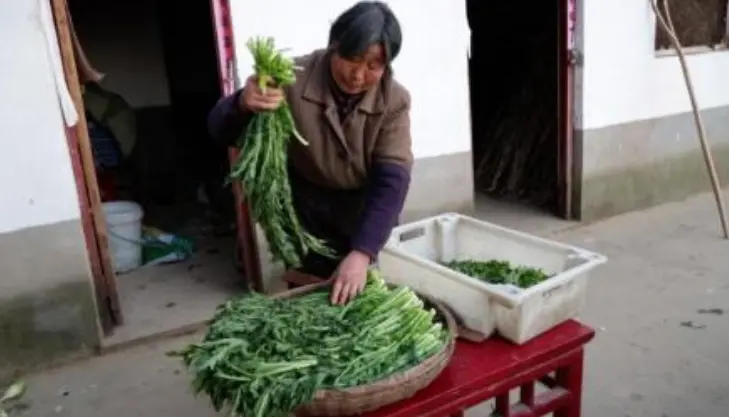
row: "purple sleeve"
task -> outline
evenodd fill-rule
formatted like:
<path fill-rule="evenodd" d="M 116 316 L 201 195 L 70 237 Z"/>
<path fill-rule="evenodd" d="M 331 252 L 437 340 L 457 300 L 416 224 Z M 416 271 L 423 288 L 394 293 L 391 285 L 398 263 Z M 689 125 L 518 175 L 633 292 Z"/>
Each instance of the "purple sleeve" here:
<path fill-rule="evenodd" d="M 383 163 L 374 167 L 371 180 L 359 226 L 353 238 L 351 246 L 353 250 L 359 251 L 368 255 L 374 260 L 386 242 L 397 223 L 405 201 L 410 182 L 410 174 L 408 169 L 400 165 L 392 163 Z"/>
<path fill-rule="evenodd" d="M 247 114 L 241 112 L 238 105 L 239 98 L 242 91 L 241 89 L 235 93 L 226 97 L 220 99 L 210 112 L 208 116 L 208 129 L 210 134 L 214 140 L 228 146 L 233 146 L 243 131 L 250 118 Z"/>

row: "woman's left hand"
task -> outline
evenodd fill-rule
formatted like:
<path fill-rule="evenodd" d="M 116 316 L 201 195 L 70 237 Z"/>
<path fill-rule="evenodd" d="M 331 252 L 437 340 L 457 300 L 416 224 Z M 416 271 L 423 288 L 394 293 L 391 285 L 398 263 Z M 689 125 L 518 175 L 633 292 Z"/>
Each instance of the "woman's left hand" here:
<path fill-rule="evenodd" d="M 343 305 L 355 298 L 364 288 L 366 282 L 367 272 L 370 262 L 370 257 L 363 253 L 356 251 L 352 251 L 343 259 L 333 277 L 334 283 L 331 294 L 331 302 L 334 304 Z"/>

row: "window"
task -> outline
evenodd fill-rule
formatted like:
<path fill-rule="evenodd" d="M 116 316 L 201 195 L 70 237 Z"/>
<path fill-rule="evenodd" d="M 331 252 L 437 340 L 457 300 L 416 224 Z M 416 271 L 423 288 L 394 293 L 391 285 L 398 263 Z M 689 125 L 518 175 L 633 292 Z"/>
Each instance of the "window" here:
<path fill-rule="evenodd" d="M 727 7 L 729 3 L 727 0 L 669 0 L 669 7 L 671 16 L 676 33 L 683 47 L 692 49 L 697 48 L 702 49 L 706 48 L 715 49 L 726 46 L 727 40 Z M 656 25 L 655 50 L 660 51 L 673 49 L 670 38 L 657 20 Z M 659 10 L 663 10 L 664 0 L 657 0 Z"/>

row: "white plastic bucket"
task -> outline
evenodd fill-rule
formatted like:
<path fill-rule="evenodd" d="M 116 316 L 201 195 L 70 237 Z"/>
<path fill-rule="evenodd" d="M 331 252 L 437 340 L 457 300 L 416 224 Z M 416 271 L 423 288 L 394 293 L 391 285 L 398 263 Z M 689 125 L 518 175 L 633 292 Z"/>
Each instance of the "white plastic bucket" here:
<path fill-rule="evenodd" d="M 115 273 L 122 273 L 131 271 L 141 266 L 142 260 L 142 247 L 141 242 L 143 209 L 136 203 L 129 201 L 115 201 L 103 203 L 103 211 L 107 230 L 110 253 L 113 268 Z"/>

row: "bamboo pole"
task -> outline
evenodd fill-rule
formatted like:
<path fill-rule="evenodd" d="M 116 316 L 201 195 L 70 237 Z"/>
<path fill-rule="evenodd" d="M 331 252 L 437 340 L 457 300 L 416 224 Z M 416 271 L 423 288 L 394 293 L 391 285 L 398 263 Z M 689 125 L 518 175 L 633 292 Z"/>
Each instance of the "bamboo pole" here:
<path fill-rule="evenodd" d="M 726 213 L 722 197 L 720 184 L 716 170 L 710 147 L 707 140 L 704 126 L 698 106 L 687 63 L 680 41 L 675 31 L 669 8 L 669 0 L 663 0 L 663 11 L 660 10 L 656 0 L 650 0 L 651 5 L 659 23 L 663 29 L 668 35 L 672 45 L 677 54 L 679 60 L 691 103 L 694 120 L 704 159 L 710 178 L 712 187 L 718 210 L 725 239 L 729 239 L 729 230 Z"/>

